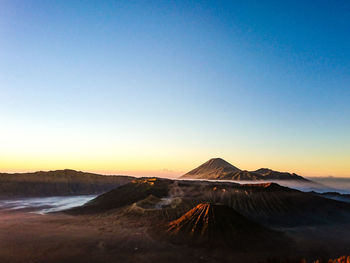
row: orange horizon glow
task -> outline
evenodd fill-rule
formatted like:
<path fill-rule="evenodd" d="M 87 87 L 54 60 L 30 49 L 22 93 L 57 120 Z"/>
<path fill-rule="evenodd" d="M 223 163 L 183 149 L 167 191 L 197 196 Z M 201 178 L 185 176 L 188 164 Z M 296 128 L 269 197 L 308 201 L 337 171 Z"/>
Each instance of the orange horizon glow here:
<path fill-rule="evenodd" d="M 139 162 L 139 165 L 133 165 L 130 163 L 137 163 L 137 161 L 124 162 L 124 163 L 115 161 L 111 162 L 101 162 L 101 163 L 90 161 L 75 163 L 73 161 L 61 162 L 52 162 L 45 160 L 41 161 L 29 160 L 26 162 L 18 163 L 17 161 L 9 162 L 10 161 L 0 163 L 0 173 L 21 173 L 41 171 L 47 171 L 69 169 L 106 175 L 127 175 L 139 177 L 145 176 L 146 177 L 153 176 L 171 178 L 176 178 L 199 166 L 210 158 L 193 161 L 187 161 L 182 162 L 179 159 L 176 163 L 168 161 L 167 165 L 161 166 L 155 161 L 148 161 Z M 295 173 L 304 177 L 350 177 L 347 173 L 333 167 L 326 169 L 308 169 L 307 167 L 300 165 L 299 168 L 295 168 L 291 165 L 261 165 L 242 162 L 241 166 L 239 162 L 233 162 L 229 159 L 222 158 L 224 159 L 242 170 L 253 171 L 260 168 L 269 168 L 277 171 Z"/>

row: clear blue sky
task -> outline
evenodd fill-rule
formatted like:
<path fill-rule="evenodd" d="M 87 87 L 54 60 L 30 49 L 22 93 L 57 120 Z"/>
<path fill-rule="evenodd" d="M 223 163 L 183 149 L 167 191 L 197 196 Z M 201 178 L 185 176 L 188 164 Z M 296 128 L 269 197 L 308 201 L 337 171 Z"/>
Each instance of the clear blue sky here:
<path fill-rule="evenodd" d="M 350 1 L 86 1 L 31 1 L 0 0 L 0 171 L 13 171 L 70 168 L 111 173 L 121 172 L 179 174 L 213 157 L 221 157 L 243 169 L 255 169 L 261 166 L 297 172 L 303 175 L 327 175 L 350 176 Z"/>

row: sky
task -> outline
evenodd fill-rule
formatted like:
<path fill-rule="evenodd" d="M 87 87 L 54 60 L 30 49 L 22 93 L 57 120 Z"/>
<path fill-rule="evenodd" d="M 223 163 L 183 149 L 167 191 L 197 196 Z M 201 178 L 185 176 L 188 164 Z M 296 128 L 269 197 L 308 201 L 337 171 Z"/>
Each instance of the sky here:
<path fill-rule="evenodd" d="M 0 172 L 17 172 L 62 169 L 67 168 L 109 174 L 122 174 L 168 176 L 181 175 L 211 158 L 220 156 L 241 169 L 252 170 L 265 166 L 275 170 L 294 172 L 304 176 L 333 176 L 350 177 L 350 1 L 342 1 L 90 1 L 62 1 L 0 0 Z"/>

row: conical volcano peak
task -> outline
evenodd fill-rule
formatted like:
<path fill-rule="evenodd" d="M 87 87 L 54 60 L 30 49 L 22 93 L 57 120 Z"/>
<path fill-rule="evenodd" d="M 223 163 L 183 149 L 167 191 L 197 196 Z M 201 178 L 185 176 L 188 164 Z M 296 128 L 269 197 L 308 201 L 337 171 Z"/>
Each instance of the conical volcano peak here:
<path fill-rule="evenodd" d="M 241 242 L 242 238 L 246 238 L 249 236 L 254 236 L 266 230 L 263 227 L 251 221 L 240 214 L 230 207 L 221 204 L 205 203 L 200 203 L 176 220 L 170 222 L 166 231 L 169 237 L 176 242 L 188 242 L 194 244 L 201 243 L 205 243 L 210 245 L 237 244 Z"/>
<path fill-rule="evenodd" d="M 183 178 L 204 179 L 218 179 L 219 177 L 234 173 L 241 171 L 241 170 L 226 161 L 221 158 L 212 158 L 198 167 L 192 170 L 186 174 L 181 177 Z"/>
<path fill-rule="evenodd" d="M 213 158 L 209 160 L 203 164 L 203 166 L 206 165 L 208 167 L 216 168 L 231 167 L 237 169 L 239 169 L 233 166 L 233 165 L 221 158 Z"/>

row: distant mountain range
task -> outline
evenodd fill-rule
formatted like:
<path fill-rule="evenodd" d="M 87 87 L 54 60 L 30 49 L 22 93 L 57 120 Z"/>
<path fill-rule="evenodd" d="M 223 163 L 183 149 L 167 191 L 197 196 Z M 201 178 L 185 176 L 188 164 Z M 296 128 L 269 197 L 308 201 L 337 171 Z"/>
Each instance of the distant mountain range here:
<path fill-rule="evenodd" d="M 47 171 L 42 171 L 30 173 L 0 173 L 0 198 L 9 197 L 31 197 L 54 196 L 81 195 L 85 195 L 100 194 L 113 189 L 129 182 L 134 178 L 129 176 L 108 176 L 66 169 L 63 170 Z"/>
<path fill-rule="evenodd" d="M 307 182 L 308 180 L 294 173 L 282 172 L 275 171 L 267 168 L 261 168 L 255 171 L 249 171 L 241 170 L 224 160 L 220 158 L 213 158 L 198 167 L 183 175 L 179 178 L 188 179 L 197 179 L 220 180 L 240 180 L 245 181 L 276 180 L 298 180 Z"/>
<path fill-rule="evenodd" d="M 43 171 L 28 173 L 0 173 L 0 198 L 11 197 L 31 197 L 54 196 L 77 195 L 83 195 L 100 194 L 125 184 L 136 178 L 131 176 L 106 176 L 97 174 L 78 171 L 67 169 L 63 170 L 49 171 Z M 215 158 L 210 160 L 193 170 L 180 177 L 180 178 L 197 179 L 222 180 L 262 181 L 265 180 L 297 180 L 303 182 L 312 182 L 298 175 L 284 172 L 279 172 L 264 168 L 259 169 L 255 171 L 243 171 L 220 158 Z"/>

